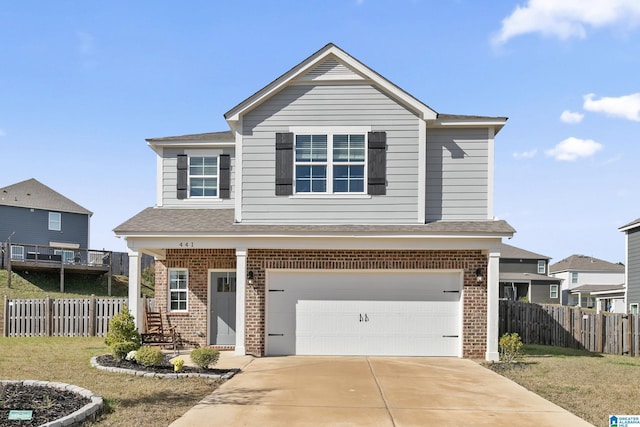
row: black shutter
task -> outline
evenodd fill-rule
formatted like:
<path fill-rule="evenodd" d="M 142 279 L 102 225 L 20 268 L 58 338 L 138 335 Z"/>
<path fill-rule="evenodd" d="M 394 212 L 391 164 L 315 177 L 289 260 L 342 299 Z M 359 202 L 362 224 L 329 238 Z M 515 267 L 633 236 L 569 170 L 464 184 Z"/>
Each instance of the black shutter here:
<path fill-rule="evenodd" d="M 368 132 L 368 194 L 373 195 L 386 195 L 386 132 Z"/>
<path fill-rule="evenodd" d="M 219 159 L 219 198 L 226 199 L 230 198 L 230 155 L 220 155 L 218 161 Z"/>
<path fill-rule="evenodd" d="M 276 174 L 275 178 L 276 182 L 275 195 L 293 195 L 293 133 L 276 133 Z"/>
<path fill-rule="evenodd" d="M 180 153 L 177 157 L 177 199 L 187 199 L 187 194 L 188 164 L 188 156 Z"/>

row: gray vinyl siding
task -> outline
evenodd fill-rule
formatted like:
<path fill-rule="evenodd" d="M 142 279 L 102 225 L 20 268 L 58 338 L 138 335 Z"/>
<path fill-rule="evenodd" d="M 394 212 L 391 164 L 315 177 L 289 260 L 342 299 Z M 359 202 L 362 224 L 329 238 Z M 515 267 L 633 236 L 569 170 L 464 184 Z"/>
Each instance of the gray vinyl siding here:
<path fill-rule="evenodd" d="M 418 218 L 418 117 L 370 85 L 359 84 L 339 85 L 309 85 L 288 86 L 243 117 L 243 184 L 242 217 L 244 222 L 283 222 L 416 223 Z M 288 132 L 290 126 L 370 126 L 372 131 L 385 131 L 387 135 L 387 182 L 386 195 L 357 198 L 310 198 L 282 196 L 275 196 L 275 133 Z"/>
<path fill-rule="evenodd" d="M 494 160 L 489 158 L 487 129 L 427 129 L 426 211 L 425 215 L 427 222 L 441 220 L 483 220 L 488 219 L 488 188 L 489 164 Z"/>
<path fill-rule="evenodd" d="M 177 155 L 189 153 L 190 149 L 172 148 L 165 148 L 163 151 L 162 166 L 162 197 L 163 207 L 179 207 L 183 208 L 188 207 L 214 208 L 229 209 L 234 207 L 233 200 L 234 196 L 235 157 L 233 148 L 211 148 L 211 155 L 217 156 L 223 154 L 229 154 L 231 163 L 231 194 L 229 199 L 191 199 L 187 198 L 181 200 L 177 198 Z M 203 149 L 199 149 L 199 154 L 202 150 Z"/>
<path fill-rule="evenodd" d="M 628 299 L 627 304 L 636 303 L 640 304 L 640 227 L 628 231 L 628 274 L 627 295 Z"/>
<path fill-rule="evenodd" d="M 4 242 L 11 235 L 11 242 L 27 244 L 48 246 L 52 241 L 64 243 L 77 244 L 82 248 L 88 248 L 89 230 L 89 216 L 85 214 L 72 213 L 8 206 L 0 206 L 0 241 Z M 48 230 L 49 212 L 61 212 L 61 231 Z"/>
<path fill-rule="evenodd" d="M 540 304 L 560 304 L 560 289 L 558 289 L 558 298 L 554 299 L 550 298 L 550 288 L 551 284 L 545 282 L 539 281 L 532 281 L 531 286 L 531 297 L 530 302 Z"/>
<path fill-rule="evenodd" d="M 512 273 L 526 273 L 537 274 L 537 260 L 523 259 L 524 260 L 514 259 L 500 259 L 500 272 L 505 273 L 507 272 Z"/>

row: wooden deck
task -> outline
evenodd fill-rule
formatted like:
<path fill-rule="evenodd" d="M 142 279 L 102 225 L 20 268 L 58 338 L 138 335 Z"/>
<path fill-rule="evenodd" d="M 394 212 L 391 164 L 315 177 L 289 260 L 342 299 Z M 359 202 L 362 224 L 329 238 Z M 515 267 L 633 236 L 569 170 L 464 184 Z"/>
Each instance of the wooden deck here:
<path fill-rule="evenodd" d="M 6 254 L 5 265 L 8 271 L 39 271 L 60 272 L 60 291 L 64 293 L 64 272 L 79 274 L 77 273 L 101 275 L 108 274 L 108 280 L 109 296 L 111 292 L 111 277 L 112 271 L 111 266 L 112 252 L 110 251 L 75 248 L 21 244 L 17 243 L 11 243 Z M 9 287 L 11 276 L 9 273 Z"/>

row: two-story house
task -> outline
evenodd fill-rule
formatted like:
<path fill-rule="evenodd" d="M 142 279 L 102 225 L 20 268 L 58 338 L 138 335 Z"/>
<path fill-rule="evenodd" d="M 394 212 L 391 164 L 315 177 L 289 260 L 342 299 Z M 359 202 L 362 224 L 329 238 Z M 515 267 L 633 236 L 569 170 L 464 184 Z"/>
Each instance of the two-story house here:
<path fill-rule="evenodd" d="M 503 243 L 500 250 L 500 270 L 499 277 L 500 285 L 499 298 L 515 301 L 520 300 L 526 300 L 532 303 L 545 304 L 560 304 L 560 287 L 561 279 L 548 276 L 550 257 L 542 255 Z"/>
<path fill-rule="evenodd" d="M 33 251 L 35 246 L 46 246 L 59 248 L 57 256 L 65 256 L 72 260 L 74 256 L 73 248 L 88 248 L 90 223 L 92 212 L 45 185 L 35 179 L 29 179 L 0 189 L 0 240 L 7 248 L 9 243 L 13 243 L 9 251 L 12 259 L 17 260 L 23 260 Z"/>
<path fill-rule="evenodd" d="M 562 279 L 561 291 L 562 295 L 562 304 L 596 309 L 608 311 L 618 311 L 622 309 L 617 307 L 624 298 L 625 269 L 624 265 L 616 264 L 590 256 L 580 255 L 573 255 L 549 266 L 551 276 Z M 597 303 L 600 298 L 604 307 L 598 307 Z"/>
<path fill-rule="evenodd" d="M 327 45 L 225 113 L 231 131 L 147 139 L 157 158 L 157 202 L 115 228 L 116 235 L 126 238 L 130 259 L 130 307 L 140 325 L 139 254 L 146 253 L 156 257 L 156 303 L 167 322 L 176 327 L 186 344 L 234 347 L 237 354 L 270 355 L 415 355 L 498 359 L 498 300 L 499 260 L 502 237 L 511 237 L 515 230 L 504 221 L 493 219 L 494 137 L 503 128 L 507 118 L 440 114 L 333 44 Z"/>
<path fill-rule="evenodd" d="M 626 308 L 629 313 L 636 314 L 640 313 L 639 306 L 640 308 L 640 218 L 639 218 L 619 228 L 619 230 L 625 233 L 625 262 L 626 268 L 625 272 L 626 294 L 625 293 Z"/>

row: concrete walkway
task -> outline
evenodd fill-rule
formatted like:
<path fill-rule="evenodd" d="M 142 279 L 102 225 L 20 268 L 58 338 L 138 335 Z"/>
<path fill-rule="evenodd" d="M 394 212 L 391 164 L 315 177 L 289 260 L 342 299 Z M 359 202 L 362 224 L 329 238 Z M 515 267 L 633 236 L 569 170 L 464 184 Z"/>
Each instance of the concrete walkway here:
<path fill-rule="evenodd" d="M 243 370 L 179 419 L 172 423 L 171 427 L 224 426 L 417 426 L 569 426 L 578 427 L 591 425 L 556 405 L 470 360 L 449 358 L 334 357 L 306 357 L 298 356 L 249 359 L 243 355 L 235 366 Z M 221 357 L 225 365 L 234 363 L 233 357 Z"/>

